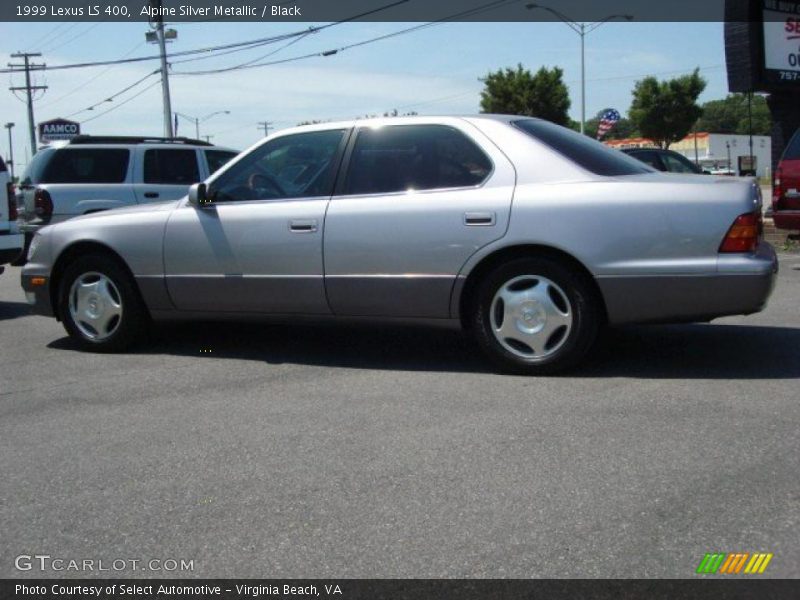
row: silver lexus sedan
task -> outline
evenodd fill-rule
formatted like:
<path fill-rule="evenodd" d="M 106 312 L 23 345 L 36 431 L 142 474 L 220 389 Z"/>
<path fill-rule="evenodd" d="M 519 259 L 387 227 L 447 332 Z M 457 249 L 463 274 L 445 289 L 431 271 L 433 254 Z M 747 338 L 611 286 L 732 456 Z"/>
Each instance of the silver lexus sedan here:
<path fill-rule="evenodd" d="M 750 314 L 763 309 L 773 287 L 777 266 L 774 250 L 761 239 L 761 193 L 752 180 L 662 173 L 584 136 L 542 120 L 511 116 L 484 115 L 465 117 L 413 117 L 319 124 L 280 131 L 247 150 L 179 201 L 95 213 L 42 229 L 33 240 L 21 283 L 36 312 L 58 318 L 82 349 L 120 352 L 144 336 L 152 320 L 278 317 L 362 318 L 452 324 L 468 330 L 485 353 L 503 370 L 527 374 L 549 373 L 577 364 L 590 350 L 600 327 L 631 323 L 706 321 L 725 315 Z"/>

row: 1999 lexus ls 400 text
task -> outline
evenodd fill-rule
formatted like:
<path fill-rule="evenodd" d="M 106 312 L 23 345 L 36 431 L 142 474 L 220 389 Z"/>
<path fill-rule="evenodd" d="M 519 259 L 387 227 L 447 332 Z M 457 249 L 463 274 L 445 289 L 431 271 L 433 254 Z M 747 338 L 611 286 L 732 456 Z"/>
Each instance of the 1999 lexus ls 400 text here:
<path fill-rule="evenodd" d="M 764 309 L 778 271 L 775 253 L 761 238 L 761 194 L 752 180 L 662 173 L 586 137 L 539 119 L 483 115 L 471 117 L 416 117 L 319 124 L 282 131 L 247 150 L 179 201 L 95 213 L 42 229 L 33 239 L 21 282 L 36 311 L 60 319 L 71 336 L 85 349 L 118 352 L 138 340 L 151 320 L 230 317 L 235 315 L 362 317 L 399 320 L 448 320 L 469 330 L 481 348 L 505 371 L 542 374 L 574 365 L 590 350 L 600 326 L 632 323 L 706 321 L 723 315 L 748 314 Z"/>

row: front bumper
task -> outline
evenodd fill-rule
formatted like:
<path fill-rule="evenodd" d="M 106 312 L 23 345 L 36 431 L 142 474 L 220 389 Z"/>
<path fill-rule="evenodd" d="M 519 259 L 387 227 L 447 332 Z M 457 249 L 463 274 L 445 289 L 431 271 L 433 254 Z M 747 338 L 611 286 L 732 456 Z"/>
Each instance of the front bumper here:
<path fill-rule="evenodd" d="M 25 293 L 27 302 L 31 305 L 33 313 L 51 317 L 55 316 L 51 301 L 50 288 L 50 279 L 49 275 L 36 273 L 29 270 L 23 270 L 21 276 L 21 285 Z"/>

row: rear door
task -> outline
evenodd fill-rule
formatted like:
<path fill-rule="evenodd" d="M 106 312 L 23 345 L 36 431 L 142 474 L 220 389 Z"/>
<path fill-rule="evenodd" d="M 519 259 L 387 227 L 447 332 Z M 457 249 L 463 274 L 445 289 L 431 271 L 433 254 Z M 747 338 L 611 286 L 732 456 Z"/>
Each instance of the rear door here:
<path fill-rule="evenodd" d="M 488 138 L 467 122 L 454 118 L 443 122 L 375 127 L 364 125 L 356 131 L 350 148 L 347 169 L 330 204 L 325 222 L 324 250 L 326 291 L 333 313 L 341 315 L 369 315 L 448 318 L 451 291 L 461 267 L 476 250 L 503 236 L 507 228 L 516 174 L 511 163 Z"/>
<path fill-rule="evenodd" d="M 138 147 L 137 152 L 136 183 L 134 187 L 137 202 L 142 203 L 176 200 L 186 195 L 190 186 L 203 179 L 199 166 L 201 157 L 198 150 L 194 148 L 176 147 Z"/>

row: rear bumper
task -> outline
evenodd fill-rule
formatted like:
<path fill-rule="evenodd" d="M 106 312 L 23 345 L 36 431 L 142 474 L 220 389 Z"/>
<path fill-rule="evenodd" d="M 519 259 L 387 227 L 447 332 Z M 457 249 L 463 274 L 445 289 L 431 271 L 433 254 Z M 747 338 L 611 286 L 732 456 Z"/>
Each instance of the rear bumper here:
<path fill-rule="evenodd" d="M 800 210 L 780 210 L 772 212 L 772 217 L 776 228 L 792 230 L 800 230 Z"/>
<path fill-rule="evenodd" d="M 777 256 L 770 244 L 762 243 L 755 254 L 721 256 L 717 273 L 698 275 L 679 275 L 620 277 L 602 277 L 597 279 L 605 300 L 610 324 L 689 322 L 707 321 L 724 316 L 753 314 L 764 309 L 773 290 L 778 270 Z"/>

